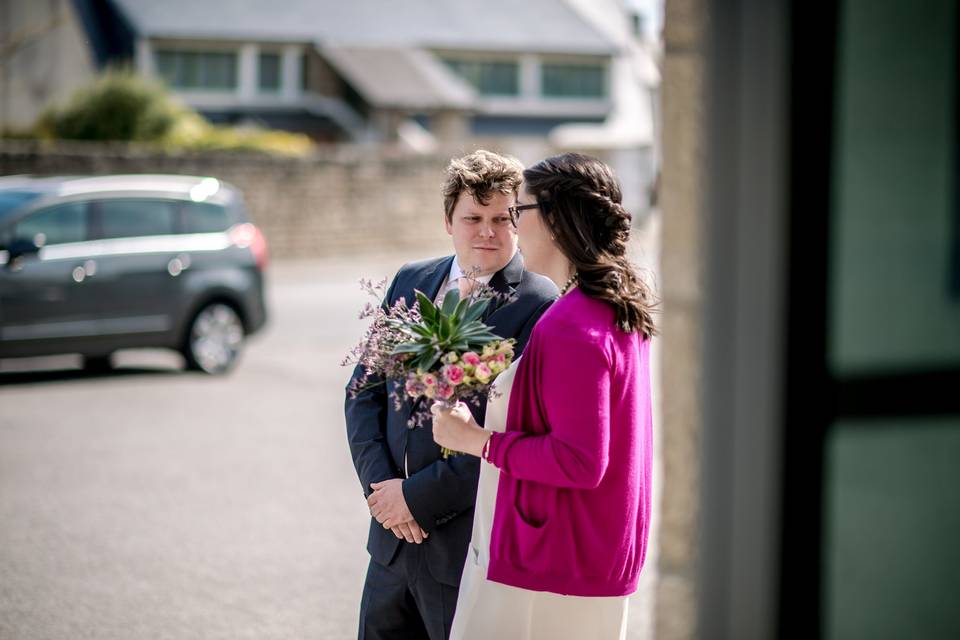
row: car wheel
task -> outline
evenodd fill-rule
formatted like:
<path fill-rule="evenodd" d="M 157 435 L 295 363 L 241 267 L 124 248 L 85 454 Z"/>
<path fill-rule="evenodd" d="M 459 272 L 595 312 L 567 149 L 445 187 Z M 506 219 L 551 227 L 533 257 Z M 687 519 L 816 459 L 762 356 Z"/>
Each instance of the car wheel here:
<path fill-rule="evenodd" d="M 225 303 L 213 303 L 202 308 L 195 316 L 189 327 L 184 353 L 189 368 L 211 374 L 223 373 L 231 369 L 239 357 L 244 337 L 244 330 L 242 322 L 235 310 Z"/>
<path fill-rule="evenodd" d="M 88 372 L 95 373 L 104 373 L 112 370 L 112 364 L 111 357 L 108 353 L 107 355 L 97 356 L 83 356 L 83 369 Z"/>

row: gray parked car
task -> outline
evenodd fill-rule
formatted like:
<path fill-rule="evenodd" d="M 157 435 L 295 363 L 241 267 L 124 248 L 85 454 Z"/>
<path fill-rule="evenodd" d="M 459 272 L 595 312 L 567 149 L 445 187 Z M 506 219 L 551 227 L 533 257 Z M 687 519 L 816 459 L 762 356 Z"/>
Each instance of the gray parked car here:
<path fill-rule="evenodd" d="M 111 352 L 123 348 L 162 347 L 182 351 L 189 367 L 210 373 L 223 373 L 235 363 L 245 337 L 261 328 L 266 320 L 262 275 L 268 258 L 263 234 L 249 222 L 239 191 L 213 178 L 166 175 L 122 175 L 97 177 L 0 177 L 0 358 L 79 353 L 89 368 L 109 368 Z"/>

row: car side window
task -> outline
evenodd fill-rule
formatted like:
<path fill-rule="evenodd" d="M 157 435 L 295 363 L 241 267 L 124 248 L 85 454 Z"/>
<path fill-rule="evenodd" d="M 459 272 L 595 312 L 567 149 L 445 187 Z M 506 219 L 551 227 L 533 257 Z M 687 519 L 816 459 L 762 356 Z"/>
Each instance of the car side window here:
<path fill-rule="evenodd" d="M 232 218 L 227 209 L 220 205 L 202 202 L 188 202 L 183 205 L 183 233 L 205 233 L 225 231 L 231 226 Z"/>
<path fill-rule="evenodd" d="M 159 235 L 174 234 L 176 211 L 178 203 L 174 201 L 142 199 L 111 199 L 99 201 L 96 205 L 99 219 L 99 236 L 104 239 Z"/>
<path fill-rule="evenodd" d="M 31 240 L 38 246 L 46 246 L 83 241 L 87 239 L 87 219 L 85 203 L 67 203 L 60 205 L 54 206 L 31 213 L 15 224 L 12 235 L 17 239 Z"/>

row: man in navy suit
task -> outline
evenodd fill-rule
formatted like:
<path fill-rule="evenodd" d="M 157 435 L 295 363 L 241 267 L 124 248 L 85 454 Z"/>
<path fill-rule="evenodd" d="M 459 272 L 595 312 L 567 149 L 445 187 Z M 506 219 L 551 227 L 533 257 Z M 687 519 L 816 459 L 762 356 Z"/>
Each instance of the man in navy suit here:
<path fill-rule="evenodd" d="M 347 435 L 354 463 L 372 516 L 367 548 L 371 557 L 361 601 L 359 639 L 372 640 L 401 638 L 443 640 L 449 635 L 472 527 L 480 460 L 473 456 L 453 456 L 443 460 L 439 447 L 434 443 L 429 418 L 422 427 L 410 429 L 407 422 L 415 406 L 407 400 L 398 411 L 388 393 L 391 388 L 403 396 L 402 381 L 392 381 L 345 399 Z M 514 159 L 482 150 L 450 162 L 443 190 L 445 227 L 453 242 L 455 255 L 407 264 L 398 271 L 387 293 L 386 304 L 391 305 L 402 296 L 412 304 L 415 289 L 436 300 L 455 287 L 465 294 L 470 283 L 463 273 L 474 275 L 498 292 L 511 296 L 509 302 L 489 309 L 483 319 L 499 337 L 516 339 L 515 357 L 519 357 L 537 320 L 559 294 L 556 287 L 548 278 L 526 271 L 517 248 L 517 233 L 506 208 L 514 204 L 522 179 L 522 165 Z M 478 422 L 482 425 L 485 408 L 473 410 Z M 363 372 L 357 367 L 353 380 Z"/>

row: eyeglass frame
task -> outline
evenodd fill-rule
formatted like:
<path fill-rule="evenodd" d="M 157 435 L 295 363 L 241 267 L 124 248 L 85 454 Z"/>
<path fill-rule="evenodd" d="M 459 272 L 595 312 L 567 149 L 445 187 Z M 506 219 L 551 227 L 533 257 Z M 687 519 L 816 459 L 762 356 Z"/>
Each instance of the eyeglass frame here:
<path fill-rule="evenodd" d="M 507 211 L 515 228 L 518 224 L 521 212 L 530 209 L 540 208 L 540 203 L 531 203 L 529 204 L 515 205 L 507 207 Z"/>

